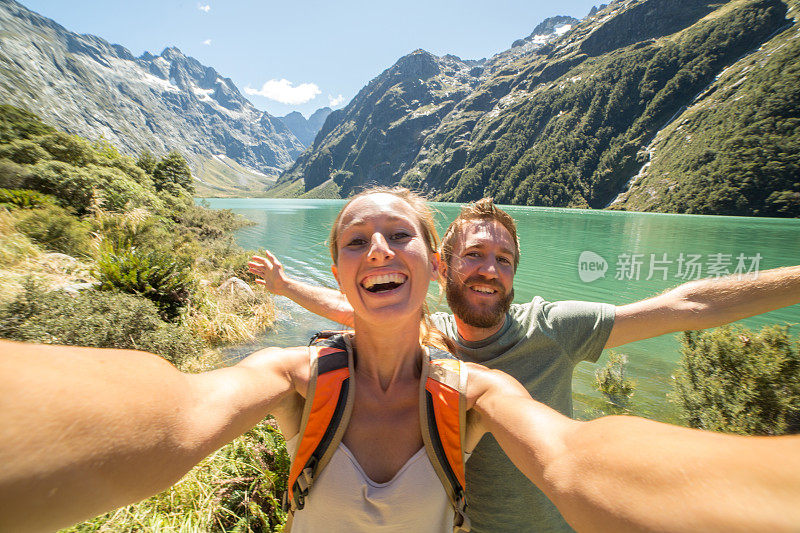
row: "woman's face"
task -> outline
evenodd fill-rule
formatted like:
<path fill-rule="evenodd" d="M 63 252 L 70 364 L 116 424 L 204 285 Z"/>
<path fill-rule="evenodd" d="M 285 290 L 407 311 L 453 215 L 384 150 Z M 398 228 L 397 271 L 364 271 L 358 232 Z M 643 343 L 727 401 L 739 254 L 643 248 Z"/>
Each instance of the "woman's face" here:
<path fill-rule="evenodd" d="M 419 319 L 430 281 L 436 279 L 437 266 L 434 258 L 426 246 L 417 214 L 409 204 L 394 195 L 383 193 L 376 193 L 355 200 L 346 207 L 339 221 L 337 263 L 332 269 L 342 291 L 352 306 L 357 317 L 368 322 L 397 322 L 402 316 L 413 316 Z"/>

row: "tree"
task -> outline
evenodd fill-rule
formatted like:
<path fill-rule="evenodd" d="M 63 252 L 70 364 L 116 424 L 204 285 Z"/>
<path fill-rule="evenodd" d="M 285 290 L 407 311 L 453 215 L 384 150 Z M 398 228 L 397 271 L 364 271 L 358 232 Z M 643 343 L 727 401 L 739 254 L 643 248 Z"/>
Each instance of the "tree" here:
<path fill-rule="evenodd" d="M 149 174 L 153 175 L 156 166 L 158 162 L 153 153 L 146 149 L 139 155 L 136 161 L 136 165 Z"/>
<path fill-rule="evenodd" d="M 185 159 L 178 152 L 173 150 L 158 162 L 153 169 L 153 181 L 156 189 L 160 191 L 165 189 L 172 191 L 173 187 L 177 186 L 182 188 L 189 192 L 194 192 L 191 172 Z"/>

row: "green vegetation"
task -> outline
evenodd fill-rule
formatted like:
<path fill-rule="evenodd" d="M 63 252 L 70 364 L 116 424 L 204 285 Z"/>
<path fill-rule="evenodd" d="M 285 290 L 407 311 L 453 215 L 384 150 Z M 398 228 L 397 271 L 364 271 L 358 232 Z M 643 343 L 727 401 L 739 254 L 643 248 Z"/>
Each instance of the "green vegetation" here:
<path fill-rule="evenodd" d="M 100 290 L 115 290 L 144 297 L 152 301 L 166 320 L 173 321 L 178 317 L 187 304 L 194 285 L 188 262 L 157 251 L 143 251 L 138 248 L 129 248 L 121 250 L 109 250 L 98 258 L 96 276 L 100 282 Z"/>
<path fill-rule="evenodd" d="M 160 355 L 174 364 L 181 364 L 186 358 L 199 357 L 202 352 L 202 344 L 184 328 L 163 322 L 156 307 L 148 300 L 118 293 L 86 291 L 73 295 L 60 291 L 48 291 L 30 278 L 25 284 L 21 293 L 10 303 L 0 308 L 0 337 L 15 340 L 53 344 L 146 350 Z"/>
<path fill-rule="evenodd" d="M 627 200 L 616 203 L 612 208 L 692 213 L 800 217 L 800 130 L 797 126 L 800 42 L 797 29 L 787 19 L 787 4 L 778 0 L 688 1 L 651 0 L 626 5 L 612 4 L 601 17 L 585 20 L 563 37 L 532 53 L 495 57 L 480 67 L 487 77 L 468 79 L 464 62 L 460 76 L 449 77 L 450 58 L 434 58 L 421 50 L 407 55 L 361 90 L 348 108 L 331 115 L 312 150 L 307 150 L 281 178 L 273 196 L 347 197 L 365 183 L 399 184 L 424 191 L 437 200 L 463 202 L 491 195 L 500 203 L 559 207 L 604 208 L 617 198 L 651 155 L 648 149 L 661 131 L 648 177 L 635 184 Z"/>
<path fill-rule="evenodd" d="M 682 342 L 682 358 L 675 376 L 674 397 L 682 409 L 685 420 L 690 427 L 741 434 L 776 435 L 800 432 L 800 343 L 791 340 L 788 326 L 769 326 L 756 333 L 739 326 L 724 326 L 713 330 L 685 333 Z"/>
<path fill-rule="evenodd" d="M 626 209 L 707 214 L 749 215 L 783 217 L 800 217 L 800 127 L 800 63 L 800 44 L 797 29 L 786 31 L 715 83 L 706 94 L 676 120 L 677 127 L 671 128 L 655 146 L 654 156 L 645 178 L 635 185 L 619 207 Z"/>
<path fill-rule="evenodd" d="M 92 254 L 92 243 L 89 224 L 72 215 L 66 210 L 54 205 L 39 209 L 33 209 L 20 215 L 16 225 L 17 229 L 23 233 L 47 251 L 58 252 L 77 257 L 82 257 Z"/>
<path fill-rule="evenodd" d="M 609 353 L 609 359 L 605 367 L 595 370 L 595 386 L 608 400 L 612 405 L 623 408 L 627 408 L 630 399 L 634 392 L 635 383 L 625 376 L 625 366 L 627 363 L 627 356 L 613 351 Z"/>
<path fill-rule="evenodd" d="M 184 371 L 205 370 L 221 364 L 215 345 L 252 339 L 274 321 L 274 307 L 267 292 L 219 284 L 233 275 L 245 276 L 248 253 L 234 244 L 231 232 L 247 223 L 229 211 L 214 211 L 195 204 L 191 196 L 192 176 L 183 158 L 173 151 L 160 159 L 146 152 L 135 161 L 105 141 L 93 142 L 59 132 L 40 122 L 34 114 L 9 106 L 0 107 L 0 237 L 0 337 L 21 341 L 146 350 L 160 355 Z M 68 531 L 278 531 L 285 517 L 278 503 L 285 486 L 289 463 L 283 440 L 272 421 L 266 421 L 207 458 L 174 487 L 157 496 L 78 525 Z"/>
<path fill-rule="evenodd" d="M 747 2 L 723 15 L 692 25 L 673 39 L 664 38 L 626 47 L 595 57 L 576 55 L 565 58 L 558 78 L 552 78 L 553 60 L 531 65 L 524 82 L 528 91 L 533 91 L 495 119 L 481 124 L 472 134 L 472 143 L 456 149 L 441 165 L 425 169 L 432 186 L 443 193 L 440 199 L 462 201 L 492 194 L 499 202 L 528 205 L 584 207 L 604 207 L 643 163 L 637 157 L 638 152 L 673 115 L 692 100 L 720 71 L 784 24 L 785 5 L 772 0 Z M 460 128 L 452 135 L 462 135 Z"/>
<path fill-rule="evenodd" d="M 55 198 L 49 195 L 42 194 L 37 191 L 18 189 L 0 189 L 0 207 L 7 207 L 11 208 L 15 207 L 26 208 L 41 207 L 55 204 Z"/>

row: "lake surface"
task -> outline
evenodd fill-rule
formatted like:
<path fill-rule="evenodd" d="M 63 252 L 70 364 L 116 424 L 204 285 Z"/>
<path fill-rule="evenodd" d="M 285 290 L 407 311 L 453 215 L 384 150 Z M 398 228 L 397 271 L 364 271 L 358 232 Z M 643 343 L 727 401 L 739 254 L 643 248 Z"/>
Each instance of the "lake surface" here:
<path fill-rule="evenodd" d="M 717 272 L 755 271 L 800 263 L 800 220 L 676 215 L 511 206 L 503 206 L 517 221 L 522 255 L 515 281 L 516 302 L 527 302 L 537 294 L 548 300 L 578 300 L 599 301 L 620 305 L 649 297 L 683 282 Z M 335 287 L 326 240 L 330 226 L 343 201 L 331 200 L 237 199 L 208 199 L 209 206 L 216 209 L 230 209 L 256 223 L 237 232 L 236 239 L 242 247 L 255 250 L 269 249 L 278 256 L 289 274 L 319 285 Z M 677 335 L 667 335 L 614 349 L 628 356 L 627 372 L 637 382 L 632 404 L 633 413 L 665 421 L 675 421 L 677 409 L 666 399 L 680 354 Z M 305 345 L 313 332 L 338 326 L 308 312 L 284 298 L 276 298 L 281 313 L 275 329 L 253 344 L 230 350 L 236 357 L 259 347 Z M 607 362 L 604 355 L 597 364 L 580 363 L 575 371 L 573 391 L 576 416 L 590 416 L 593 409 L 603 404 L 602 397 L 593 387 L 594 371 Z M 746 327 L 759 328 L 768 324 L 800 324 L 800 305 L 741 321 Z M 435 203 L 440 234 L 459 212 L 459 205 Z M 438 298 L 438 289 L 432 283 L 433 309 L 446 310 L 446 303 Z M 608 265 L 603 277 L 598 277 L 604 261 Z"/>

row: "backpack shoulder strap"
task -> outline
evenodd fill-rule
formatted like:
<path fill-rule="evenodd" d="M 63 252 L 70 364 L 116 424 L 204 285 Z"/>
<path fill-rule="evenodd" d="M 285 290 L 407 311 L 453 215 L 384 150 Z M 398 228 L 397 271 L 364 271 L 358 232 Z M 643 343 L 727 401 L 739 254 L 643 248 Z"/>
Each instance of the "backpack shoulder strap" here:
<path fill-rule="evenodd" d="M 348 424 L 354 400 L 354 389 L 351 378 L 354 371 L 353 353 L 350 338 L 345 332 L 320 332 L 312 338 L 309 348 L 310 366 L 310 375 L 299 435 L 300 441 L 290 469 L 284 506 L 291 517 L 295 511 L 304 507 L 305 499 L 315 478 L 326 466 L 341 440 Z"/>
<path fill-rule="evenodd" d="M 465 455 L 464 451 L 466 422 L 466 398 L 467 368 L 465 364 L 448 353 L 433 347 L 427 347 L 423 361 L 420 385 L 420 420 L 423 440 L 429 459 L 442 483 L 455 510 L 453 532 L 470 531 L 470 523 L 466 513 L 465 486 Z"/>

